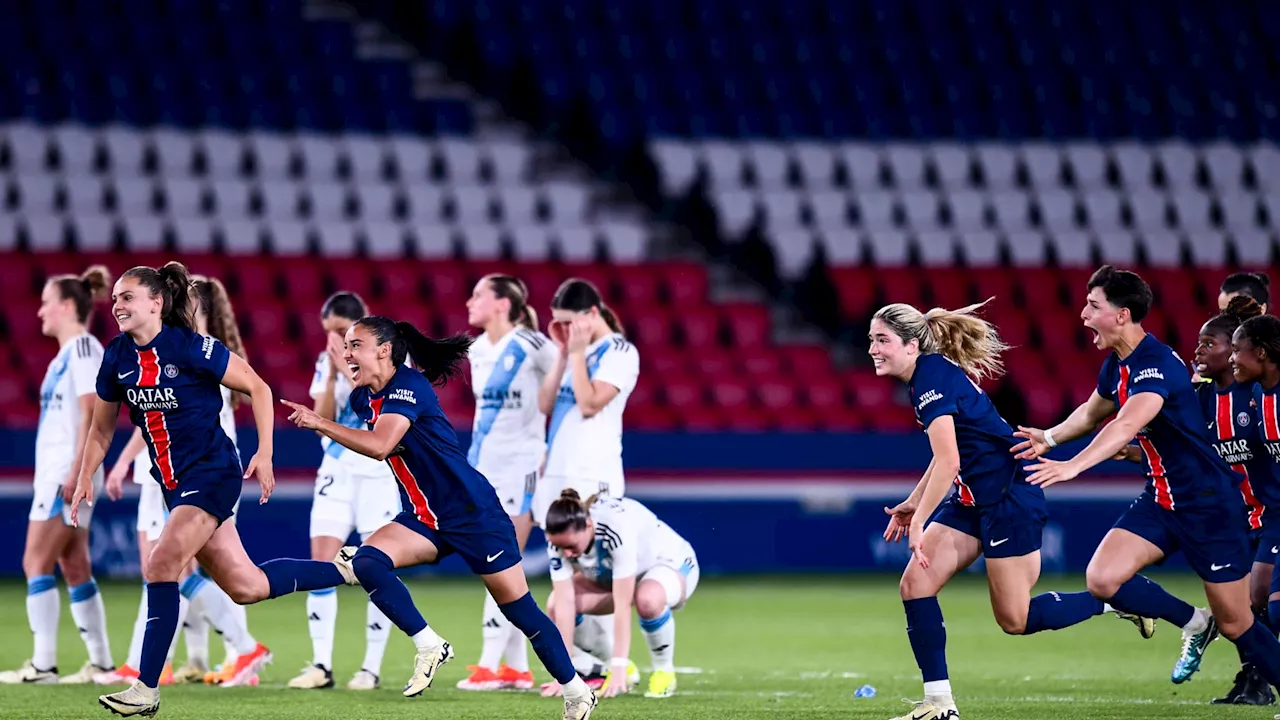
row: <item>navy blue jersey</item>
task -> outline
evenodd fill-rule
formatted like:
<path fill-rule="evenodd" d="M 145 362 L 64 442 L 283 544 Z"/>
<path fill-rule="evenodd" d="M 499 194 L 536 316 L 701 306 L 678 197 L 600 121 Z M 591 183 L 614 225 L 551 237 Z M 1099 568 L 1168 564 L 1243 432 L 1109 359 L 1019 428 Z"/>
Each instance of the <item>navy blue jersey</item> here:
<path fill-rule="evenodd" d="M 152 475 L 164 488 L 172 490 L 190 474 L 213 474 L 240 482 L 242 471 L 235 446 L 220 424 L 223 398 L 220 386 L 231 354 L 220 341 L 185 328 L 163 326 L 161 332 L 146 346 L 137 346 L 128 334 L 120 334 L 107 345 L 96 382 L 96 392 L 103 401 L 127 404 L 132 423 L 141 429 L 152 459 Z"/>
<path fill-rule="evenodd" d="M 1278 505 L 1280 486 L 1271 475 L 1267 455 L 1261 446 L 1258 419 L 1253 409 L 1253 387 L 1233 382 L 1226 390 L 1220 390 L 1212 382 L 1204 382 L 1194 387 L 1214 448 L 1239 476 L 1238 488 L 1248 511 L 1249 528 L 1255 530 L 1263 527 L 1266 507 Z"/>
<path fill-rule="evenodd" d="M 429 528 L 451 530 L 478 520 L 507 517 L 490 482 L 469 464 L 466 454 L 460 448 L 453 428 L 440 407 L 436 393 L 430 382 L 417 370 L 402 366 L 379 393 L 372 393 L 368 387 L 357 387 L 352 392 L 350 402 L 353 410 L 372 429 L 378 418 L 385 414 L 399 414 L 409 418 L 411 425 L 387 461 L 399 484 L 403 508 L 412 509 L 414 516 Z"/>
<path fill-rule="evenodd" d="M 1276 494 L 1280 494 L 1280 441 L 1280 409 L 1277 405 L 1277 392 L 1280 386 L 1265 391 L 1258 382 L 1252 386 L 1252 404 L 1255 417 L 1259 420 L 1258 429 L 1265 452 L 1258 453 L 1264 456 L 1262 464 L 1266 466 L 1268 488 L 1276 488 Z"/>
<path fill-rule="evenodd" d="M 989 398 L 958 365 L 938 353 L 920 356 L 909 384 L 909 389 L 918 422 L 926 429 L 937 417 L 953 415 L 961 466 L 960 473 L 955 479 L 959 501 L 965 505 L 989 505 L 999 502 L 1013 484 L 1025 482 L 1025 471 L 1009 450 L 1016 441 L 1011 427 L 999 414 Z"/>
<path fill-rule="evenodd" d="M 1172 349 L 1149 333 L 1126 359 L 1121 360 L 1113 351 L 1105 360 L 1098 378 L 1097 391 L 1102 398 L 1115 402 L 1120 409 L 1135 394 L 1146 392 L 1157 393 L 1165 402 L 1155 418 L 1135 436 L 1143 453 L 1148 482 L 1146 489 L 1165 510 L 1194 506 L 1205 498 L 1210 502 L 1220 502 L 1234 493 L 1235 475 L 1215 450 L 1191 382 L 1187 367 Z"/>

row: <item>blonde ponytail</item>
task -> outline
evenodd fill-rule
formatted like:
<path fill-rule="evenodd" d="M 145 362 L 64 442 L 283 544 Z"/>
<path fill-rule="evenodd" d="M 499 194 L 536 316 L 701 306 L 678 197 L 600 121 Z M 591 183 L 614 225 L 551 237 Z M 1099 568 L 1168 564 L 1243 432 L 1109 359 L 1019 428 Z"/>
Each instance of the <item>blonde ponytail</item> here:
<path fill-rule="evenodd" d="M 995 326 L 975 314 L 994 298 L 990 298 L 986 301 L 954 310 L 935 308 L 923 313 L 910 305 L 897 303 L 883 307 L 873 316 L 883 322 L 906 343 L 913 339 L 917 339 L 921 354 L 937 353 L 953 361 L 976 380 L 998 377 L 1004 373 L 1004 367 L 1000 355 L 1010 347 L 1001 339 Z"/>

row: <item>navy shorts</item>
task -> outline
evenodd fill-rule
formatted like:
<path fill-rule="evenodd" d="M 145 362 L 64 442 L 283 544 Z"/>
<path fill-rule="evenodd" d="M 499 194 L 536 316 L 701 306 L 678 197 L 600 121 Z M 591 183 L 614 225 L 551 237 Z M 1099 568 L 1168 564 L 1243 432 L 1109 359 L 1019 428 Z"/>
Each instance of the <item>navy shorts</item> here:
<path fill-rule="evenodd" d="M 1167 557 L 1180 549 L 1191 567 L 1202 580 L 1213 583 L 1233 582 L 1248 575 L 1252 567 L 1253 547 L 1243 514 L 1245 510 L 1236 502 L 1206 503 L 1202 506 L 1171 511 L 1160 506 L 1150 494 L 1145 493 L 1138 497 L 1113 526 L 1133 533 L 1157 546 Z"/>
<path fill-rule="evenodd" d="M 1275 565 L 1280 558 L 1280 524 L 1272 524 L 1250 532 L 1251 545 L 1254 549 L 1253 556 L 1255 564 Z"/>
<path fill-rule="evenodd" d="M 447 530 L 432 529 L 410 512 L 401 512 L 393 520 L 429 540 L 437 547 L 438 555 L 434 564 L 455 553 L 461 557 L 476 575 L 487 575 L 503 571 L 521 562 L 521 556 L 513 524 L 507 515 L 479 520 L 464 526 Z"/>
<path fill-rule="evenodd" d="M 174 489 L 170 490 L 161 486 L 165 505 L 171 514 L 178 506 L 189 505 L 203 510 L 214 517 L 220 524 L 232 517 L 243 487 L 243 479 L 239 474 L 217 473 L 197 473 L 181 478 Z"/>
<path fill-rule="evenodd" d="M 980 540 L 984 558 L 995 559 L 1024 556 L 1039 550 L 1041 546 L 1043 528 L 1047 521 L 1046 505 L 1042 489 L 1023 483 L 1013 485 L 998 503 L 985 506 L 969 506 L 961 504 L 957 493 L 953 493 L 938 509 L 931 521 L 942 524 Z"/>

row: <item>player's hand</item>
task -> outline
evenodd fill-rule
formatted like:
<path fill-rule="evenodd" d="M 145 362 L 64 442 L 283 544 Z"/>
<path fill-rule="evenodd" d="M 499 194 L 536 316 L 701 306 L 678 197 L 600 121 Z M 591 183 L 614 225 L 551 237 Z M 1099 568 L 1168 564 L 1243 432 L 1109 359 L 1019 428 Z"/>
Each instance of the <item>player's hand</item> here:
<path fill-rule="evenodd" d="M 601 688 L 600 696 L 606 698 L 611 698 L 627 692 L 629 688 L 627 686 L 627 670 L 626 666 L 614 666 L 608 672 L 604 683 Z"/>
<path fill-rule="evenodd" d="M 1026 470 L 1030 473 L 1027 480 L 1030 484 L 1046 488 L 1058 483 L 1068 481 L 1078 476 L 1079 472 L 1072 461 L 1059 461 L 1042 458 L 1036 464 L 1027 466 Z"/>
<path fill-rule="evenodd" d="M 65 482 L 61 492 L 63 501 L 68 504 L 73 498 L 77 486 L 79 473 L 78 469 L 69 474 Z"/>
<path fill-rule="evenodd" d="M 331 377 L 344 376 L 349 380 L 353 377 L 344 357 L 345 349 L 345 339 L 336 332 L 329 332 L 327 336 L 327 343 L 325 351 L 330 361 L 330 371 Z"/>
<path fill-rule="evenodd" d="M 1113 460 L 1125 461 L 1129 461 L 1141 464 L 1142 460 L 1141 447 L 1131 445 L 1123 448 L 1112 457 Z"/>
<path fill-rule="evenodd" d="M 576 317 L 569 325 L 568 331 L 567 350 L 570 354 L 584 352 L 590 343 L 591 329 L 590 320 L 586 317 Z"/>
<path fill-rule="evenodd" d="M 925 531 L 923 522 L 919 522 L 913 519 L 909 529 L 909 544 L 914 559 L 925 569 L 929 569 L 929 561 L 924 552 L 924 537 Z"/>
<path fill-rule="evenodd" d="M 256 475 L 261 488 L 260 504 L 265 504 L 273 492 L 275 484 L 273 467 L 271 456 L 264 457 L 260 453 L 256 453 L 251 459 L 244 474 L 244 479 L 248 479 Z"/>
<path fill-rule="evenodd" d="M 1031 428 L 1019 425 L 1017 431 L 1014 432 L 1014 437 L 1024 440 L 1013 446 L 1010 451 L 1015 454 L 1015 459 L 1026 460 L 1034 460 L 1047 453 L 1050 448 L 1044 436 L 1044 430 L 1036 428 Z"/>
<path fill-rule="evenodd" d="M 541 687 L 541 697 L 560 697 L 563 693 L 563 687 L 556 681 L 552 680 Z"/>
<path fill-rule="evenodd" d="M 319 429 L 323 420 L 320 416 L 311 409 L 302 405 L 281 398 L 279 402 L 292 410 L 287 419 L 300 428 L 315 430 Z"/>
<path fill-rule="evenodd" d="M 71 507 L 70 516 L 73 527 L 79 527 L 78 520 L 78 513 L 79 507 L 82 501 L 86 503 L 88 507 L 92 507 L 94 499 L 93 493 L 94 491 L 91 477 L 77 483 L 75 491 L 71 500 Z"/>
<path fill-rule="evenodd" d="M 548 334 L 559 350 L 562 356 L 567 355 L 567 348 L 569 328 L 569 323 L 560 321 L 552 320 L 548 326 Z"/>
<path fill-rule="evenodd" d="M 913 520 L 917 505 L 909 499 L 892 508 L 884 508 L 885 512 L 890 516 L 883 537 L 888 542 L 897 542 L 906 534 Z"/>
<path fill-rule="evenodd" d="M 126 475 L 130 468 L 130 463 L 117 463 L 108 474 L 105 484 L 106 495 L 113 501 L 119 501 L 123 496 L 123 483 Z"/>

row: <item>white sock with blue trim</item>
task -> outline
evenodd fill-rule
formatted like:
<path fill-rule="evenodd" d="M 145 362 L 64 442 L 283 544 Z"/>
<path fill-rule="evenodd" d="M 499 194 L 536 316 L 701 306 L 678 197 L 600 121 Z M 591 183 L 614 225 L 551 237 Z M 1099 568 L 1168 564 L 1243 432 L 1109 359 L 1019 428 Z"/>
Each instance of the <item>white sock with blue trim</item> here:
<path fill-rule="evenodd" d="M 313 644 L 313 663 L 332 671 L 332 662 L 334 639 L 334 632 L 338 602 L 335 588 L 311 591 L 307 598 L 307 610 L 310 636 Z"/>
<path fill-rule="evenodd" d="M 223 639 L 234 647 L 239 655 L 252 652 L 256 646 L 256 641 L 245 626 L 239 622 L 233 610 L 235 604 L 225 592 L 214 582 L 198 574 L 193 574 L 184 581 L 181 590 L 183 597 L 187 597 L 191 604 L 188 617 L 192 616 L 198 606 L 210 624 L 222 635 Z"/>
<path fill-rule="evenodd" d="M 656 618 L 649 619 L 641 618 L 639 622 L 649 649 L 654 670 L 674 672 L 675 622 L 671 611 L 668 607 Z"/>
<path fill-rule="evenodd" d="M 27 608 L 30 628 L 33 634 L 34 644 L 32 663 L 36 669 L 47 671 L 56 669 L 57 659 L 57 635 L 60 610 L 60 599 L 55 578 L 51 575 L 41 575 L 28 579 Z"/>
<path fill-rule="evenodd" d="M 146 627 L 147 614 L 147 596 L 146 585 L 145 581 L 142 586 L 140 601 L 126 661 L 126 665 L 135 670 L 139 669 L 141 658 L 141 649 Z"/>
<path fill-rule="evenodd" d="M 482 614 L 482 648 L 478 665 L 492 671 L 497 671 L 501 662 L 507 643 L 507 636 L 512 626 L 500 610 L 497 603 L 486 590 Z"/>
<path fill-rule="evenodd" d="M 373 602 L 368 602 L 366 616 L 366 654 L 361 668 L 380 676 L 382 663 L 392 624 L 386 616 Z"/>
<path fill-rule="evenodd" d="M 91 577 L 85 584 L 68 588 L 71 602 L 70 609 L 78 630 L 86 646 L 91 664 L 101 668 L 114 668 L 107 634 L 105 606 L 95 580 Z"/>
<path fill-rule="evenodd" d="M 188 598 L 189 606 L 188 613 L 182 628 L 187 655 L 187 664 L 204 668 L 209 668 L 208 636 L 209 632 L 209 623 L 204 614 L 203 603 L 196 597 Z"/>

